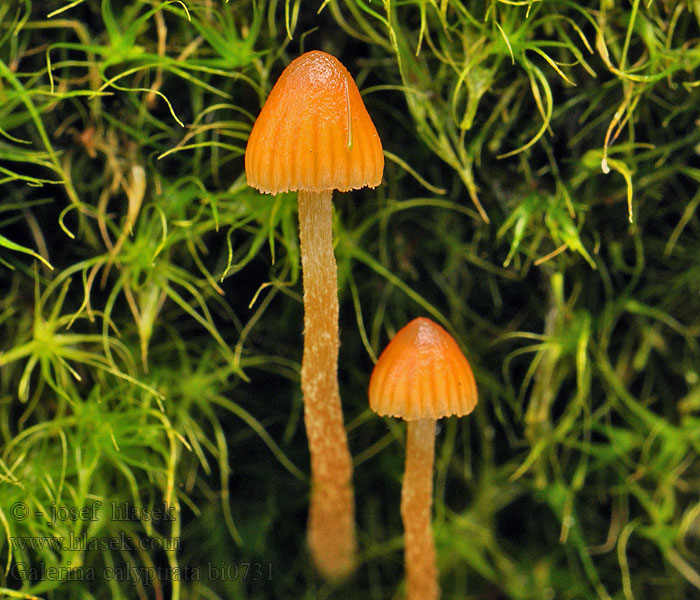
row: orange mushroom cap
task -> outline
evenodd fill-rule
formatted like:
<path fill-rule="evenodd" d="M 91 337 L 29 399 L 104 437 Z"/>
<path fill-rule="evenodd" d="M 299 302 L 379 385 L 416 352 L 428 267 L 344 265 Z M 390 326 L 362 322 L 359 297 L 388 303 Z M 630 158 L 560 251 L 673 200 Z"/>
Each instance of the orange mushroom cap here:
<path fill-rule="evenodd" d="M 472 412 L 477 403 L 477 391 L 475 381 L 470 365 L 454 339 L 441 327 L 427 318 L 415 318 L 396 334 L 380 356 L 371 375 L 369 387 L 370 408 L 382 416 L 400 417 L 406 420 L 435 419 L 453 415 L 462 416 Z"/>
<path fill-rule="evenodd" d="M 278 79 L 252 129 L 245 154 L 245 167 L 248 184 L 266 193 L 276 193 L 295 190 L 321 191 L 331 189 L 345 191 L 366 186 L 375 187 L 381 183 L 384 164 L 381 142 L 354 81 L 348 71 L 335 57 L 320 51 L 309 51 L 291 62 Z"/>

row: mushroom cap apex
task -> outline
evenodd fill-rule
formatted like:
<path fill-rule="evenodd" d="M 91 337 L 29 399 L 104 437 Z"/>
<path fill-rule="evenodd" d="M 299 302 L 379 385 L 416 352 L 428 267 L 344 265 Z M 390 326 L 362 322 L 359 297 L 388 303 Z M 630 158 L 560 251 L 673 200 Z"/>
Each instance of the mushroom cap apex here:
<path fill-rule="evenodd" d="M 286 67 L 273 87 L 251 131 L 245 154 L 245 168 L 248 184 L 262 192 L 275 194 L 280 192 L 300 190 L 317 191 L 337 189 L 343 191 L 369 186 L 376 187 L 382 182 L 384 160 L 381 142 L 353 78 L 339 60 L 325 52 L 314 50 L 304 54 L 294 60 Z"/>
<path fill-rule="evenodd" d="M 453 415 L 462 416 L 472 412 L 477 403 L 477 388 L 470 365 L 453 337 L 440 326 L 429 319 L 420 317 L 413 320 L 397 332 L 380 356 L 371 375 L 369 386 L 369 398 L 370 408 L 382 416 L 400 417 L 406 420 L 435 419 Z"/>

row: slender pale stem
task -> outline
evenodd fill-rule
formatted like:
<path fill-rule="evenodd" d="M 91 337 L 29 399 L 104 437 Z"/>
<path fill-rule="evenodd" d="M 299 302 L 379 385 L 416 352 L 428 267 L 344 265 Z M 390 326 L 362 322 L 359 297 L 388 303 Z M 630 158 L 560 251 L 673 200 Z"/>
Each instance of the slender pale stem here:
<path fill-rule="evenodd" d="M 406 460 L 401 499 L 401 514 L 404 526 L 405 566 L 407 586 L 406 600 L 436 600 L 439 596 L 439 591 L 435 548 L 432 529 L 431 509 L 432 503 L 435 432 L 436 422 L 432 418 L 408 422 L 406 450 Z"/>
<path fill-rule="evenodd" d="M 304 346 L 301 375 L 301 381 L 304 403 L 304 417 L 310 451 L 312 483 L 308 530 L 308 540 L 313 560 L 321 573 L 329 579 L 342 579 L 354 569 L 356 546 L 352 481 L 352 464 L 344 425 L 337 379 L 338 352 L 339 348 L 337 271 L 332 242 L 332 189 L 321 192 L 300 191 L 298 195 L 301 253 L 304 295 Z"/>

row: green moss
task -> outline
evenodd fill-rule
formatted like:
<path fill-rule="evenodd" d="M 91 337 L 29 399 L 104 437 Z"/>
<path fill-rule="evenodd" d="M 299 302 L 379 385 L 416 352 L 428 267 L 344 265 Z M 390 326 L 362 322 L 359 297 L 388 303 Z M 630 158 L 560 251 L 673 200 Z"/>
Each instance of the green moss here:
<path fill-rule="evenodd" d="M 209 1 L 114 0 L 0 4 L 0 596 L 56 598 L 391 598 L 403 594 L 402 532 L 398 509 L 403 458 L 403 423 L 377 418 L 367 407 L 366 388 L 373 362 L 394 333 L 414 316 L 431 316 L 460 341 L 477 375 L 481 402 L 472 417 L 442 422 L 438 438 L 434 522 L 444 598 L 688 598 L 700 589 L 700 548 L 698 544 L 700 267 L 698 82 L 700 14 L 695 3 L 474 2 L 454 0 Z M 305 548 L 308 461 L 298 385 L 303 331 L 295 195 L 263 196 L 246 186 L 242 159 L 251 125 L 281 69 L 300 52 L 314 47 L 335 53 L 353 73 L 380 134 L 387 160 L 383 186 L 335 196 L 335 230 L 341 306 L 341 389 L 353 456 L 362 563 L 352 580 L 333 588 L 313 574 Z M 93 546 L 53 547 L 43 539 L 90 539 Z M 128 521 L 115 520 L 112 506 L 134 509 Z M 173 519 L 147 518 L 159 506 Z"/>

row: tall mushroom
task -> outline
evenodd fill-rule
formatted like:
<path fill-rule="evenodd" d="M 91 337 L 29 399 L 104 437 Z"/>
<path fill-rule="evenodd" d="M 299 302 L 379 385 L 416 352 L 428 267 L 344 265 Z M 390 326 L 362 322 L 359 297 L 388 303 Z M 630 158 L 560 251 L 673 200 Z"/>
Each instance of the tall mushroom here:
<path fill-rule="evenodd" d="M 308 528 L 308 542 L 314 562 L 321 573 L 329 579 L 342 579 L 354 569 L 356 547 L 352 482 L 352 464 L 345 433 L 337 379 L 337 367 L 339 343 L 338 323 L 337 271 L 332 242 L 332 192 L 380 185 L 384 163 L 381 143 L 354 81 L 348 71 L 335 57 L 320 51 L 310 51 L 292 61 L 277 80 L 252 129 L 245 154 L 245 166 L 248 185 L 270 194 L 297 190 L 304 302 L 304 346 L 301 375 L 305 424 L 310 448 L 312 483 Z"/>
<path fill-rule="evenodd" d="M 369 386 L 369 407 L 382 416 L 394 416 L 407 420 L 406 460 L 401 499 L 401 513 L 404 529 L 404 554 L 407 585 L 407 599 L 412 600 L 433 600 L 439 597 L 439 589 L 431 517 L 434 453 L 436 419 L 453 415 L 462 416 L 471 412 L 477 404 L 477 389 L 470 365 L 454 339 L 441 327 L 427 318 L 415 318 L 396 334 L 380 356 L 371 375 Z"/>

